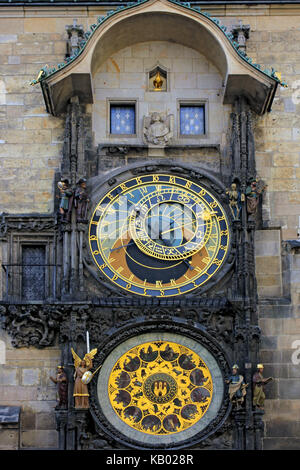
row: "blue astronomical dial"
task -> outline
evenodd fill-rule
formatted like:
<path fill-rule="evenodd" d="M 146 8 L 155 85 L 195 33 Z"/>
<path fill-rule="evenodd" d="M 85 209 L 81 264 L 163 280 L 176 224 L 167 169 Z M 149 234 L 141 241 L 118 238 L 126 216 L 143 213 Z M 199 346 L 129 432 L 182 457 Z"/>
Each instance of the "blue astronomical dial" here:
<path fill-rule="evenodd" d="M 225 261 L 230 242 L 230 236 L 227 218 L 224 210 L 212 193 L 205 188 L 183 177 L 165 174 L 147 174 L 123 182 L 104 195 L 95 208 L 89 226 L 89 238 L 91 253 L 96 264 L 105 277 L 121 288 L 138 295 L 147 296 L 170 297 L 184 294 L 203 285 L 218 271 Z"/>

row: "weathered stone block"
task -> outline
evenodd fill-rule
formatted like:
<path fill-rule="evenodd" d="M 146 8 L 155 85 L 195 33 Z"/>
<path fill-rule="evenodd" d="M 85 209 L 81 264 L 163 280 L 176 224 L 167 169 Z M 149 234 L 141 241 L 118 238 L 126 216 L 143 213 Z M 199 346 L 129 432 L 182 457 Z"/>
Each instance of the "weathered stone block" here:
<path fill-rule="evenodd" d="M 124 61 L 124 72 L 127 72 L 132 73 L 133 71 L 136 72 L 144 72 L 144 66 L 143 59 L 141 58 L 126 58 Z M 114 72 L 120 72 L 120 70 L 118 66 L 116 68 L 117 63 L 113 64 L 112 62 L 112 65 L 114 65 Z"/>
<path fill-rule="evenodd" d="M 6 94 L 6 104 L 9 106 L 23 106 L 24 104 L 24 95 L 16 93 Z"/>
<path fill-rule="evenodd" d="M 290 420 L 283 419 L 279 417 L 266 422 L 266 427 L 267 435 L 270 437 L 278 437 L 295 436 L 300 435 L 300 422 L 295 422 L 292 415 Z"/>
<path fill-rule="evenodd" d="M 11 368 L 3 366 L 1 366 L 0 371 L 0 385 L 18 385 L 18 369 L 16 368 Z"/>
<path fill-rule="evenodd" d="M 40 382 L 40 377 L 41 371 L 38 369 L 23 369 L 22 374 L 22 385 L 29 386 L 38 385 Z"/>
<path fill-rule="evenodd" d="M 288 368 L 286 364 L 266 364 L 264 370 L 264 376 L 267 377 L 272 377 L 276 379 L 285 378 L 289 378 L 288 372 Z M 269 383 L 268 385 L 268 389 L 266 389 L 268 393 L 268 400 L 271 398 L 269 394 Z M 273 398 L 277 398 L 277 394 L 276 396 Z"/>
<path fill-rule="evenodd" d="M 261 348 L 264 349 L 277 349 L 278 344 L 278 337 L 276 336 L 262 336 L 261 341 Z"/>
<path fill-rule="evenodd" d="M 287 365 L 288 371 L 288 378 L 300 379 L 300 364 L 295 365 L 291 364 L 289 364 Z"/>
<path fill-rule="evenodd" d="M 25 405 L 25 406 L 22 407 L 21 420 L 21 429 L 24 430 L 32 430 L 36 428 L 36 414 L 35 410 Z"/>
<path fill-rule="evenodd" d="M 196 88 L 197 84 L 197 74 L 191 73 L 176 73 L 175 77 L 174 78 L 174 88 L 179 89 L 192 89 Z"/>
<path fill-rule="evenodd" d="M 260 353 L 260 362 L 264 363 L 262 364 L 267 364 L 267 363 L 271 364 L 276 363 L 281 363 L 282 361 L 282 352 L 277 350 L 261 350 Z"/>
<path fill-rule="evenodd" d="M 300 440 L 299 438 L 289 437 L 283 437 L 279 438 L 277 437 L 275 438 L 264 438 L 263 443 L 263 450 L 299 450 L 300 446 Z"/>
<path fill-rule="evenodd" d="M 257 274 L 257 278 L 258 288 L 261 289 L 268 288 L 279 289 L 278 293 L 277 291 L 277 295 L 278 297 L 281 293 L 282 289 L 281 288 L 281 278 L 280 274 L 274 275 L 269 276 L 264 274 L 260 275 L 261 274 Z"/>
<path fill-rule="evenodd" d="M 262 273 L 267 274 L 281 273 L 281 258 L 278 256 L 259 256 L 257 257 L 256 258 L 256 272 L 262 274 Z"/>
<path fill-rule="evenodd" d="M 120 77 L 119 74 L 115 73 L 107 73 L 109 72 L 105 73 L 97 74 L 96 78 L 94 83 L 95 89 L 100 88 L 120 88 Z M 122 86 L 121 86 L 122 89 L 124 87 Z"/>
<path fill-rule="evenodd" d="M 128 89 L 134 89 L 138 90 L 142 88 L 145 88 L 145 74 L 140 72 L 133 73 L 123 72 L 125 73 L 120 73 L 120 77 L 118 74 L 111 74 L 116 77 L 114 83 L 116 86 L 111 87 L 113 88 L 117 87 L 125 90 Z M 119 84 L 118 81 L 118 75 L 119 77 Z"/>
<path fill-rule="evenodd" d="M 36 416 L 36 429 L 39 430 L 46 430 L 55 429 L 56 424 L 55 420 L 55 416 L 54 412 L 50 413 L 37 413 Z"/>
<path fill-rule="evenodd" d="M 279 390 L 279 398 L 282 399 L 299 399 L 300 390 L 299 385 L 299 380 L 291 379 L 281 379 L 278 384 Z"/>
<path fill-rule="evenodd" d="M 1 389 L 0 404 L 7 405 L 14 404 L 20 401 L 26 401 L 35 400 L 37 395 L 36 389 L 34 387 L 20 386 L 2 386 Z"/>
<path fill-rule="evenodd" d="M 262 334 L 266 335 L 274 335 L 281 334 L 283 330 L 283 319 L 279 318 L 270 318 L 266 319 L 264 318 L 260 318 L 259 321 L 259 325 L 262 331 Z"/>
<path fill-rule="evenodd" d="M 271 171 L 271 177 L 274 178 L 282 178 L 286 179 L 291 178 L 295 178 L 295 172 L 294 168 L 290 167 L 282 167 L 278 168 L 272 168 Z"/>
<path fill-rule="evenodd" d="M 10 43 L 2 43 L 4 44 L 0 44 L 0 55 L 5 56 L 9 56 L 13 54 L 13 45 Z"/>
<path fill-rule="evenodd" d="M 221 88 L 222 84 L 221 76 L 218 74 L 197 74 L 197 88 L 202 89 L 217 89 Z"/>
<path fill-rule="evenodd" d="M 6 429 L 2 427 L 0 429 L 0 450 L 18 450 L 19 446 L 18 447 L 19 439 L 19 433 L 18 429 Z"/>
<path fill-rule="evenodd" d="M 283 325 L 283 329 L 282 333 L 284 334 L 291 335 L 300 333 L 300 318 L 290 318 L 286 320 Z"/>
<path fill-rule="evenodd" d="M 139 57 L 145 58 L 149 57 L 149 44 L 145 43 L 146 44 L 135 44 L 132 46 L 131 47 L 131 56 L 134 58 L 141 58 Z"/>
<path fill-rule="evenodd" d="M 104 65 L 106 69 L 103 68 L 103 72 L 113 73 L 117 73 L 124 72 L 125 70 L 124 63 L 125 63 L 125 58 L 117 57 L 119 58 L 110 57 Z M 130 60 L 128 59 L 126 59 L 126 60 Z"/>
<path fill-rule="evenodd" d="M 25 18 L 24 21 L 24 33 L 56 33 L 57 31 L 57 27 L 56 18 L 43 18 L 39 17 L 35 18 L 34 17 L 32 18 Z"/>
<path fill-rule="evenodd" d="M 53 430 L 34 430 L 30 431 L 26 431 L 21 433 L 21 449 L 23 448 L 48 449 L 56 449 L 58 445 L 58 433 Z"/>

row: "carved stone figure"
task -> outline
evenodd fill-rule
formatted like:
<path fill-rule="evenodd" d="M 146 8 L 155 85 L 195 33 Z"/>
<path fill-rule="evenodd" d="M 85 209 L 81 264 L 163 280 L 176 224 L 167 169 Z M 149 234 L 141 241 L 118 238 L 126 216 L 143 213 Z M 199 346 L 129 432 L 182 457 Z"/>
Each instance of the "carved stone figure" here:
<path fill-rule="evenodd" d="M 254 179 L 252 179 L 246 189 L 247 207 L 247 212 L 249 215 L 253 215 L 255 216 L 259 202 L 259 197 L 267 187 L 263 182 L 264 181 L 260 180 L 258 182 Z"/>
<path fill-rule="evenodd" d="M 58 401 L 57 405 L 54 409 L 67 409 L 68 405 L 68 381 L 67 376 L 64 370 L 63 366 L 57 366 L 57 372 L 56 377 L 54 377 L 50 376 L 50 378 L 57 386 L 57 391 Z"/>
<path fill-rule="evenodd" d="M 244 202 L 245 198 L 244 194 L 240 194 L 242 193 L 237 189 L 237 185 L 236 183 L 232 183 L 230 188 L 226 190 L 226 195 L 228 196 L 229 202 L 229 207 L 231 212 L 234 219 L 234 220 L 238 220 L 239 218 L 240 213 L 241 209 L 241 202 Z"/>
<path fill-rule="evenodd" d="M 82 25 L 78 25 L 77 23 L 77 19 L 74 19 L 72 25 L 66 25 L 66 31 L 68 35 L 67 46 L 67 52 L 66 56 L 69 57 L 74 55 L 78 53 L 80 49 L 80 42 L 84 37 L 84 30 Z"/>
<path fill-rule="evenodd" d="M 89 200 L 86 188 L 86 179 L 82 178 L 77 182 L 77 188 L 75 189 L 74 198 L 74 205 L 76 209 L 76 221 L 79 222 L 83 223 L 87 223 L 87 211 Z"/>
<path fill-rule="evenodd" d="M 154 112 L 149 116 L 145 116 L 143 129 L 144 137 L 146 142 L 152 144 L 159 146 L 164 146 L 168 144 L 171 140 L 173 136 L 173 115 L 166 115 L 162 113 Z"/>
<path fill-rule="evenodd" d="M 59 213 L 61 217 L 61 221 L 66 222 L 70 222 L 72 203 L 73 196 L 73 192 L 69 185 L 69 183 L 68 179 L 62 179 L 58 184 L 60 202 L 59 205 Z"/>
<path fill-rule="evenodd" d="M 238 366 L 236 363 L 232 368 L 232 374 L 228 379 L 226 382 L 229 386 L 229 395 L 231 403 L 238 409 L 241 408 L 242 403 L 244 402 L 244 398 L 246 394 L 246 389 L 248 385 L 248 384 L 245 383 L 244 378 L 242 375 L 238 374 Z"/>
<path fill-rule="evenodd" d="M 253 376 L 253 406 L 257 408 L 263 409 L 264 407 L 265 397 L 264 388 L 266 384 L 273 380 L 273 378 L 271 377 L 265 379 L 263 376 L 263 371 L 264 367 L 263 364 L 258 364 L 256 373 Z"/>
<path fill-rule="evenodd" d="M 88 353 L 84 356 L 83 360 L 78 356 L 71 347 L 72 356 L 73 355 L 75 371 L 74 376 L 74 381 L 75 379 L 73 394 L 76 409 L 89 409 L 89 397 L 88 388 L 86 384 L 82 380 L 83 375 L 93 367 L 92 360 L 94 356 L 97 352 L 97 349 L 93 349 L 92 351 Z"/>

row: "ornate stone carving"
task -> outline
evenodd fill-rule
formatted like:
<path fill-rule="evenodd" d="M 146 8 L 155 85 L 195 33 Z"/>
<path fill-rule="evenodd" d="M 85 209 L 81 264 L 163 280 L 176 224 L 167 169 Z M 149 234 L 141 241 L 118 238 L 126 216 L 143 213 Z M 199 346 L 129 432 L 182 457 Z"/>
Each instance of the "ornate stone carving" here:
<path fill-rule="evenodd" d="M 77 19 L 74 19 L 72 25 L 66 25 L 66 30 L 68 35 L 67 48 L 67 52 L 66 57 L 70 57 L 74 55 L 77 55 L 80 49 L 80 41 L 83 40 L 84 36 L 84 32 L 83 25 L 78 25 L 77 23 Z"/>
<path fill-rule="evenodd" d="M 236 25 L 232 26 L 232 28 L 231 32 L 235 41 L 237 41 L 239 50 L 246 52 L 246 42 L 249 37 L 250 29 L 250 25 L 243 25 L 241 20 L 240 20 L 238 25 Z"/>
<path fill-rule="evenodd" d="M 82 328 L 82 324 L 83 316 L 81 316 L 81 322 L 75 323 L 75 327 L 70 321 L 70 317 L 72 320 L 72 315 L 85 312 L 82 306 L 51 305 L 29 304 L 27 305 L 0 305 L 0 314 L 2 327 L 11 335 L 13 347 L 24 347 L 33 346 L 40 348 L 51 346 L 54 342 L 56 333 L 60 330 L 61 334 L 60 338 L 62 342 L 67 339 L 73 334 L 72 338 L 82 339 L 85 338 L 86 327 Z"/>
<path fill-rule="evenodd" d="M 48 216 L 45 217 L 41 216 L 32 216 L 34 215 L 24 216 L 20 217 L 3 213 L 0 223 L 0 236 L 5 236 L 9 232 L 13 231 L 20 232 L 18 231 L 29 232 L 36 232 L 36 233 L 53 230 L 56 226 L 56 221 L 54 217 Z"/>
<path fill-rule="evenodd" d="M 52 345 L 55 337 L 55 331 L 63 314 L 62 309 L 53 308 L 49 308 L 49 306 L 31 305 L 9 305 L 5 307 L 0 305 L 0 311 L 2 319 L 3 328 L 12 336 L 12 343 L 14 347 L 34 346 L 38 348 L 46 347 Z"/>
<path fill-rule="evenodd" d="M 173 138 L 174 126 L 174 115 L 167 115 L 163 113 L 154 112 L 149 116 L 144 116 L 143 129 L 144 138 L 145 142 L 151 145 L 159 146 L 163 147 L 169 144 Z"/>

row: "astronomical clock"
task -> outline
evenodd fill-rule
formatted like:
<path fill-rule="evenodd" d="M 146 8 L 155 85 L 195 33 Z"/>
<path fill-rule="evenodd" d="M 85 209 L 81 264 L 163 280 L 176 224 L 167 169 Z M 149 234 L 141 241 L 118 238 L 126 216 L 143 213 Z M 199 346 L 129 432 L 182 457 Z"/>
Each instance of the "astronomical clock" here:
<path fill-rule="evenodd" d="M 183 448 L 199 442 L 223 425 L 230 407 L 225 389 L 225 378 L 229 365 L 228 357 L 216 338 L 211 337 L 197 322 L 186 322 L 185 311 L 189 313 L 188 301 L 195 305 L 196 315 L 202 300 L 205 306 L 206 291 L 229 271 L 232 240 L 230 217 L 220 188 L 206 177 L 192 178 L 184 167 L 180 173 L 167 165 L 159 165 L 152 171 L 140 172 L 138 167 L 130 171 L 120 172 L 104 184 L 92 187 L 92 205 L 88 227 L 88 251 L 90 259 L 90 270 L 98 281 L 109 290 L 113 288 L 124 301 L 122 310 L 127 311 L 126 303 L 136 306 L 133 321 L 128 318 L 106 337 L 97 356 L 95 367 L 101 367 L 96 379 L 90 383 L 91 396 L 90 400 L 91 412 L 99 428 L 113 439 L 132 448 Z"/>
<path fill-rule="evenodd" d="M 224 210 L 212 192 L 191 180 L 178 176 L 166 174 L 150 174 L 129 179 L 116 186 L 104 195 L 96 206 L 90 222 L 89 231 L 90 249 L 95 263 L 103 275 L 114 284 L 132 294 L 148 297 L 173 297 L 188 293 L 202 286 L 216 274 L 225 261 L 230 243 L 230 234 L 228 221 Z"/>

